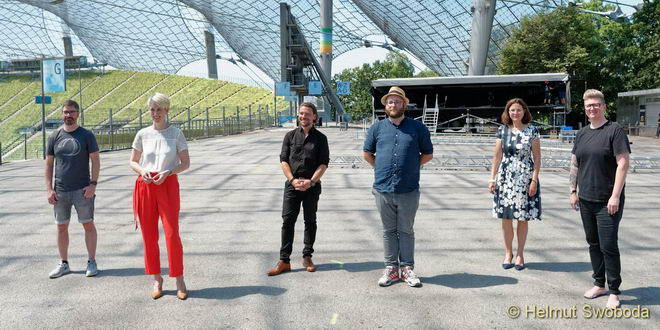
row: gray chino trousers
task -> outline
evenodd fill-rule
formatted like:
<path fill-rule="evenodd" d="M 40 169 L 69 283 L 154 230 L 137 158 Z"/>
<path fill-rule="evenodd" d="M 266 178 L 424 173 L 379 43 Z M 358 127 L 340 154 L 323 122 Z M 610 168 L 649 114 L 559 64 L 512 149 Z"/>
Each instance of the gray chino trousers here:
<path fill-rule="evenodd" d="M 383 225 L 384 253 L 385 265 L 397 267 L 409 266 L 414 267 L 414 253 L 415 241 L 413 228 L 415 215 L 419 205 L 420 190 L 407 193 L 382 193 L 372 188 L 372 193 L 375 197 L 376 205 L 379 212 Z"/>

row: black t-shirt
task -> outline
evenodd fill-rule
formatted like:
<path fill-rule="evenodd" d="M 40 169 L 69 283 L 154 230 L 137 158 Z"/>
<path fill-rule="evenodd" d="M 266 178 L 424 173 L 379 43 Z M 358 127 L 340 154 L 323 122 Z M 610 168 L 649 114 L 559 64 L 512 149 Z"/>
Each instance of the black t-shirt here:
<path fill-rule="evenodd" d="M 48 138 L 47 155 L 55 156 L 55 190 L 63 192 L 77 190 L 89 185 L 90 181 L 89 158 L 89 154 L 99 151 L 96 139 L 92 132 L 81 127 L 71 132 L 66 132 L 63 128 L 55 132 Z"/>
<path fill-rule="evenodd" d="M 589 201 L 598 202 L 607 202 L 611 196 L 614 187 L 616 171 L 617 167 L 616 156 L 631 151 L 626 133 L 620 125 L 614 122 L 607 121 L 603 126 L 593 129 L 589 126 L 585 126 L 577 133 L 572 153 L 576 155 L 578 164 L 578 176 L 577 181 L 579 189 L 579 198 Z M 623 197 L 623 189 L 621 195 Z"/>

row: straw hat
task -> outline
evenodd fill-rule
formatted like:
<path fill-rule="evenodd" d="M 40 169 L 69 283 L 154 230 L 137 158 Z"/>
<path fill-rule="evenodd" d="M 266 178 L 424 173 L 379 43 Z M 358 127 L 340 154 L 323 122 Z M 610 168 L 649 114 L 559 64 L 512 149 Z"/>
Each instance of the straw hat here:
<path fill-rule="evenodd" d="M 388 93 L 381 98 L 381 103 L 386 106 L 386 101 L 387 97 L 392 95 L 401 97 L 406 105 L 409 104 L 409 99 L 405 96 L 405 92 L 400 87 L 395 86 L 391 87 Z"/>

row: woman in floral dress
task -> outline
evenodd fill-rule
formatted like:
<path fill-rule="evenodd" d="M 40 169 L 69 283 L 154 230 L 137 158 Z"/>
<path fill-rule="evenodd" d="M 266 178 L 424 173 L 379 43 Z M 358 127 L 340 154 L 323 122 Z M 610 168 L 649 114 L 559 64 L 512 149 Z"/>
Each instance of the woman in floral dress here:
<path fill-rule="evenodd" d="M 505 257 L 502 265 L 504 269 L 514 268 L 520 270 L 525 269 L 524 250 L 528 229 L 528 220 L 541 220 L 541 209 L 540 188 L 538 179 L 540 170 L 541 156 L 539 134 L 537 128 L 529 124 L 533 118 L 525 102 L 519 98 L 515 98 L 508 101 L 501 116 L 503 124 L 498 130 L 489 184 L 489 191 L 494 195 L 493 204 L 493 216 L 502 219 L 502 226 L 505 248 Z M 517 220 L 516 231 L 518 245 L 515 262 L 513 262 L 513 251 L 512 244 L 514 236 L 513 220 Z"/>

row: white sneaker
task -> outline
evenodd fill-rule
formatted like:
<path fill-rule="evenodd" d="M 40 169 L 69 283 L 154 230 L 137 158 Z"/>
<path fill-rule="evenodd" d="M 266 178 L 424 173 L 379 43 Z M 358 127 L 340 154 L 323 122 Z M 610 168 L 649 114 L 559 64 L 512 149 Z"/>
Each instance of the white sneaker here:
<path fill-rule="evenodd" d="M 88 277 L 92 277 L 96 276 L 99 272 L 97 265 L 95 260 L 88 260 L 87 268 L 86 272 L 86 276 Z"/>
<path fill-rule="evenodd" d="M 401 276 L 406 283 L 410 286 L 413 287 L 417 287 L 421 286 L 421 281 L 413 271 L 413 268 L 410 266 L 404 266 L 401 272 Z"/>
<path fill-rule="evenodd" d="M 383 274 L 378 281 L 379 286 L 384 287 L 386 287 L 392 284 L 400 279 L 399 274 L 399 269 L 393 266 L 387 266 L 384 271 Z"/>
<path fill-rule="evenodd" d="M 71 272 L 68 263 L 62 263 L 62 262 L 58 264 L 58 266 L 49 273 L 49 277 L 52 279 L 60 277 L 66 274 Z"/>

